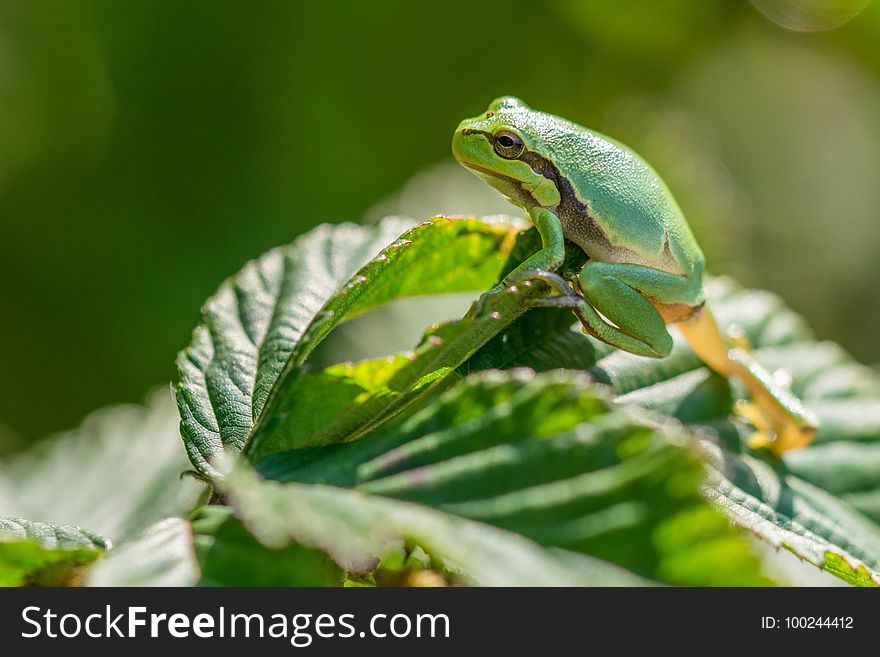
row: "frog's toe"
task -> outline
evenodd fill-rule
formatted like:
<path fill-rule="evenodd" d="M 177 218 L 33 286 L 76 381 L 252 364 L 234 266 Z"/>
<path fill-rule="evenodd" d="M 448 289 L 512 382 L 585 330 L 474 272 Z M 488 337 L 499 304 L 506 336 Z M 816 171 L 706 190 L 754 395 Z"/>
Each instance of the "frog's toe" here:
<path fill-rule="evenodd" d="M 765 431 L 755 431 L 746 439 L 746 443 L 749 448 L 754 450 L 770 448 L 774 441 L 773 435 Z"/>
<path fill-rule="evenodd" d="M 582 307 L 585 302 L 581 297 L 575 295 L 571 296 L 532 297 L 525 300 L 525 304 L 531 308 L 560 308 L 577 309 Z"/>
<path fill-rule="evenodd" d="M 774 438 L 771 423 L 766 415 L 758 405 L 752 402 L 744 400 L 738 400 L 734 405 L 733 409 L 735 414 L 749 423 L 760 433 L 768 435 L 770 440 Z"/>
<path fill-rule="evenodd" d="M 805 447 L 811 443 L 817 430 L 812 427 L 798 426 L 794 422 L 773 432 L 757 431 L 750 435 L 747 440 L 748 447 L 752 449 L 767 449 L 778 457 L 789 451 Z"/>
<path fill-rule="evenodd" d="M 801 448 L 810 444 L 813 440 L 817 431 L 817 427 L 809 425 L 799 424 L 795 422 L 791 422 L 780 428 L 777 432 L 775 440 L 770 444 L 769 448 L 776 456 L 780 456 L 788 451 Z"/>
<path fill-rule="evenodd" d="M 786 452 L 803 447 L 811 443 L 817 431 L 818 423 L 809 420 L 799 421 L 792 417 L 781 418 L 772 416 L 755 403 L 740 400 L 733 409 L 737 415 L 747 421 L 755 428 L 755 432 L 746 441 L 749 448 L 754 449 L 769 449 L 775 456 L 780 456 Z"/>
<path fill-rule="evenodd" d="M 504 280 L 504 284 L 509 287 L 516 286 L 530 285 L 537 281 L 544 283 L 553 290 L 562 295 L 570 295 L 575 292 L 568 283 L 559 275 L 542 269 L 534 268 L 527 268 L 513 273 Z"/>

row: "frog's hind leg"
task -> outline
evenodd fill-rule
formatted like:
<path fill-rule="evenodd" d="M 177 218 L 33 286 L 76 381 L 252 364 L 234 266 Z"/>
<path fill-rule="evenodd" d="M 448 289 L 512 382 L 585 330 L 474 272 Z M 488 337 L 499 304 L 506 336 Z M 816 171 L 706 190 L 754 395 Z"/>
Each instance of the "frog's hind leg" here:
<path fill-rule="evenodd" d="M 607 343 L 630 352 L 649 357 L 663 357 L 669 354 L 673 343 L 666 327 L 668 309 L 679 307 L 690 309 L 702 303 L 701 297 L 693 292 L 693 284 L 689 279 L 643 265 L 592 261 L 587 264 L 579 275 L 577 282 L 586 303 L 575 311 L 584 326 L 586 332 Z"/>
<path fill-rule="evenodd" d="M 676 324 L 695 353 L 710 367 L 721 375 L 738 379 L 750 392 L 753 402 L 739 405 L 738 413 L 747 419 L 757 430 L 750 442 L 752 447 L 767 446 L 777 455 L 786 451 L 807 445 L 811 442 L 818 428 L 818 422 L 814 414 L 785 388 L 777 384 L 769 372 L 765 369 L 746 351 L 733 345 L 721 331 L 709 309 L 703 308 L 692 316 Z"/>

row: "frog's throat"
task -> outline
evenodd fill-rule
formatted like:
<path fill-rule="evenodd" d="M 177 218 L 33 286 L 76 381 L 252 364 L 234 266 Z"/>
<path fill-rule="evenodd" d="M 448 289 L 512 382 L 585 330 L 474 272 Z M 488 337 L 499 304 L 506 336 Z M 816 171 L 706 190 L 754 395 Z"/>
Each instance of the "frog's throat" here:
<path fill-rule="evenodd" d="M 509 199 L 515 204 L 527 209 L 540 205 L 528 188 L 526 183 L 515 178 L 491 169 L 472 163 L 461 163 Z"/>

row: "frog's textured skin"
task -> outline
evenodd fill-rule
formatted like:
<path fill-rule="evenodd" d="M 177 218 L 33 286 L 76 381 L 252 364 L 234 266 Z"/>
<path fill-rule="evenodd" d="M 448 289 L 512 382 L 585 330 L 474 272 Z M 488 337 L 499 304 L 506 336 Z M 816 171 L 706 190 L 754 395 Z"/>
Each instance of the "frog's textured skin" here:
<path fill-rule="evenodd" d="M 640 156 L 620 143 L 561 118 L 535 111 L 514 98 L 503 98 L 493 103 L 487 113 L 463 123 L 459 130 L 463 137 L 470 131 L 492 134 L 499 129 L 514 128 L 526 143 L 522 161 L 538 174 L 559 191 L 560 201 L 554 204 L 567 238 L 582 247 L 595 260 L 644 264 L 673 273 L 699 277 L 703 267 L 703 256 L 678 205 L 659 176 Z M 512 198 L 525 209 L 542 204 L 529 193 L 534 180 L 519 184 L 520 191 Z M 462 141 L 461 161 L 468 167 L 467 150 Z M 473 164 L 481 165 L 479 156 Z"/>
<path fill-rule="evenodd" d="M 619 142 L 556 116 L 531 109 L 516 97 L 502 97 L 492 102 L 486 112 L 461 122 L 453 137 L 453 152 L 459 161 L 526 211 L 542 236 L 543 248 L 510 274 L 504 283 L 510 284 L 524 276 L 541 277 L 560 293 L 543 303 L 571 307 L 589 334 L 618 348 L 649 357 L 664 357 L 671 350 L 672 340 L 665 325 L 675 322 L 696 353 L 711 367 L 723 375 L 739 378 L 752 393 L 754 404 L 744 407 L 743 413 L 758 429 L 753 443 L 768 445 L 777 453 L 809 443 L 818 428 L 814 415 L 786 390 L 776 387 L 771 377 L 748 353 L 732 344 L 719 330 L 705 303 L 703 284 L 704 257 L 681 211 L 663 180 L 638 154 Z M 584 250 L 590 260 L 571 285 L 552 273 L 561 265 L 566 238 Z"/>

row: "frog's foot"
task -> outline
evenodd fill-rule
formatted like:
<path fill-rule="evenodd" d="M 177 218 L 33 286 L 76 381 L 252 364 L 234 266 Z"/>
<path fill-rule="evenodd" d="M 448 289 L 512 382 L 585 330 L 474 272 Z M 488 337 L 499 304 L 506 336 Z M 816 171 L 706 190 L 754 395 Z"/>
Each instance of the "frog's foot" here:
<path fill-rule="evenodd" d="M 540 282 L 547 286 L 551 291 L 560 296 L 577 296 L 575 290 L 568 284 L 564 278 L 552 272 L 536 268 L 528 268 L 516 272 L 505 279 L 503 284 L 509 287 L 521 287 L 525 286 L 530 287 L 536 282 Z"/>
<path fill-rule="evenodd" d="M 573 287 L 563 278 L 557 274 L 543 270 L 530 268 L 517 272 L 504 281 L 508 289 L 525 288 L 532 288 L 537 284 L 545 286 L 549 290 L 549 294 L 537 294 L 526 298 L 525 302 L 528 307 L 545 307 L 578 308 L 584 303 L 583 299 Z"/>
<path fill-rule="evenodd" d="M 749 402 L 741 399 L 735 404 L 734 409 L 735 414 L 744 419 L 754 427 L 755 431 L 747 440 L 748 447 L 755 449 L 769 449 L 774 455 L 779 456 L 791 450 L 806 446 L 812 442 L 817 430 L 817 423 L 811 419 L 798 420 L 797 418 L 781 413 L 778 409 L 767 406 L 756 401 Z"/>
<path fill-rule="evenodd" d="M 791 378 L 781 371 L 774 375 L 769 372 L 747 351 L 733 346 L 733 341 L 721 332 L 709 308 L 704 308 L 701 312 L 677 325 L 696 354 L 715 371 L 726 378 L 736 379 L 749 391 L 751 402 L 737 402 L 734 410 L 757 430 L 748 442 L 751 447 L 766 447 L 776 455 L 810 444 L 818 428 L 818 418 L 790 391 Z"/>
<path fill-rule="evenodd" d="M 535 268 L 528 268 L 516 271 L 504 279 L 493 288 L 481 295 L 468 312 L 466 316 L 473 317 L 481 315 L 488 306 L 500 295 L 520 290 L 533 288 L 536 284 L 547 286 L 553 296 L 547 296 L 543 293 L 539 296 L 527 297 L 524 303 L 529 307 L 565 307 L 574 308 L 584 302 L 563 278 L 551 272 Z"/>
<path fill-rule="evenodd" d="M 753 449 L 769 448 L 775 437 L 775 433 L 772 429 L 771 424 L 760 409 L 755 403 L 744 400 L 738 400 L 734 405 L 734 414 L 748 422 L 756 430 L 747 438 L 747 445 Z"/>

